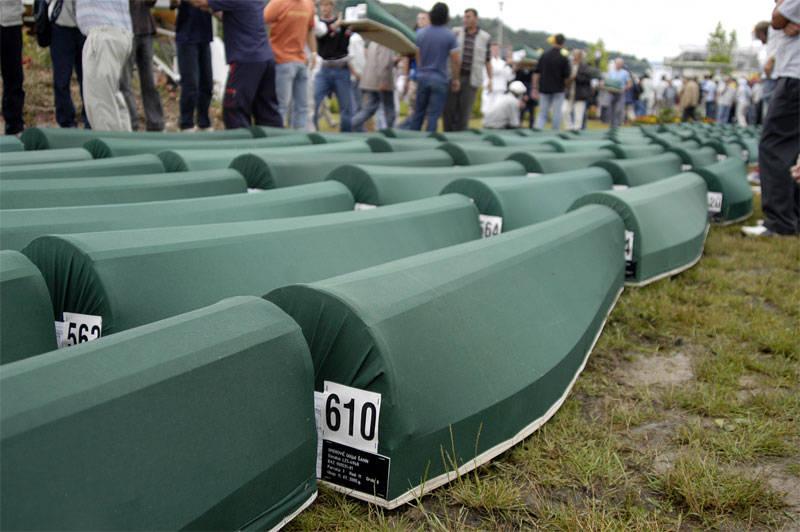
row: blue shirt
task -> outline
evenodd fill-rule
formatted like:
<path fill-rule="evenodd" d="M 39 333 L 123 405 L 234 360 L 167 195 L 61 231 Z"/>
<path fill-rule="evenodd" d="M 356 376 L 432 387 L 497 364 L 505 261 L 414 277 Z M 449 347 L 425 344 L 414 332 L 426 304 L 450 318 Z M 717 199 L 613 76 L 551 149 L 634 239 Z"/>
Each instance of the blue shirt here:
<path fill-rule="evenodd" d="M 130 12 L 130 6 L 128 0 L 77 0 L 76 5 L 76 21 L 81 33 L 88 36 L 90 30 L 96 27 L 114 27 L 123 29 L 132 32 L 132 24 Z"/>
<path fill-rule="evenodd" d="M 417 66 L 417 79 L 432 82 L 447 83 L 449 79 L 448 60 L 451 52 L 459 48 L 459 44 L 453 32 L 447 26 L 436 26 L 432 25 L 417 31 L 417 43 L 419 50 L 420 62 Z"/>
<path fill-rule="evenodd" d="M 176 42 L 184 44 L 200 44 L 207 43 L 213 40 L 212 23 L 211 14 L 194 7 L 184 1 L 179 5 L 177 14 L 176 27 Z"/>
<path fill-rule="evenodd" d="M 226 59 L 228 63 L 254 63 L 263 62 L 274 59 L 273 53 L 268 40 L 266 29 L 263 19 L 263 11 L 267 0 L 209 0 L 209 7 L 214 11 L 223 11 L 223 25 Z"/>

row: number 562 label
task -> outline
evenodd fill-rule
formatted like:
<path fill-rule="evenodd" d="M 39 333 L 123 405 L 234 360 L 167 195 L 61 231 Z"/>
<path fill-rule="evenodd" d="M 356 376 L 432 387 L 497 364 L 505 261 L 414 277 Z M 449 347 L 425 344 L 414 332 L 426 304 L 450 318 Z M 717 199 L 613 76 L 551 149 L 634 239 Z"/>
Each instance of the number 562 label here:
<path fill-rule="evenodd" d="M 64 312 L 64 319 L 59 340 L 59 346 L 63 347 L 76 345 L 80 343 L 88 342 L 100 338 L 102 331 L 102 317 L 98 316 Z"/>
<path fill-rule="evenodd" d="M 321 413 L 322 438 L 365 451 L 372 453 L 378 453 L 378 430 L 381 398 L 380 394 L 325 381 Z"/>

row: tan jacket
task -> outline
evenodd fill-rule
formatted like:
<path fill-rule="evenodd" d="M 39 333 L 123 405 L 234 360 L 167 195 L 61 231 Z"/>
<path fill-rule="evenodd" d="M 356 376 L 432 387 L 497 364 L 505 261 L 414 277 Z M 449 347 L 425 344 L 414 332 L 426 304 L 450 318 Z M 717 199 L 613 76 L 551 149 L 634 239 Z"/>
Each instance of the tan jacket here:
<path fill-rule="evenodd" d="M 366 60 L 364 70 L 360 83 L 360 89 L 372 91 L 386 90 L 390 91 L 394 90 L 394 66 L 395 52 L 390 49 L 375 42 L 370 42 L 366 50 Z"/>
<path fill-rule="evenodd" d="M 693 107 L 698 105 L 700 100 L 700 91 L 698 83 L 691 79 L 684 84 L 681 90 L 679 98 L 679 103 L 682 108 Z"/>

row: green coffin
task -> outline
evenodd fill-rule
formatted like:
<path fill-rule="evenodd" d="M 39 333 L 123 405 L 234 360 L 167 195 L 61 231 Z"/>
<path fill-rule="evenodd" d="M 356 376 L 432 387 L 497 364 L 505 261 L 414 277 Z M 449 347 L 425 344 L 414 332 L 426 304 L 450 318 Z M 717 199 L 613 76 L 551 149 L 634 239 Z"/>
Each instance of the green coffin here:
<path fill-rule="evenodd" d="M 672 152 L 654 157 L 600 161 L 592 165 L 607 170 L 614 180 L 614 184 L 631 187 L 648 184 L 681 173 L 682 169 L 682 161 L 680 157 Z"/>
<path fill-rule="evenodd" d="M 710 147 L 714 149 L 718 155 L 722 155 L 726 157 L 735 157 L 744 160 L 745 156 L 744 155 L 742 146 L 740 144 L 732 142 L 726 142 L 719 140 L 708 140 L 701 145 L 704 147 Z"/>
<path fill-rule="evenodd" d="M 605 150 L 568 153 L 545 153 L 517 152 L 509 156 L 508 159 L 522 163 L 526 168 L 529 173 L 551 173 L 562 172 L 584 168 L 600 161 L 613 159 L 614 155 L 612 151 Z"/>
<path fill-rule="evenodd" d="M 225 169 L 200 172 L 192 172 L 108 177 L 0 180 L 0 209 L 22 209 L 145 202 L 180 199 L 243 193 L 247 192 L 246 183 L 240 174 L 234 170 Z"/>
<path fill-rule="evenodd" d="M 21 141 L 16 137 L 12 135 L 0 135 L 0 153 L 6 154 L 14 152 L 18 152 L 23 151 L 24 147 Z"/>
<path fill-rule="evenodd" d="M 256 149 L 278 147 L 304 146 L 326 142 L 315 133 L 269 138 L 249 139 L 215 140 L 202 141 L 196 140 L 175 140 L 170 142 L 153 138 L 137 139 L 97 138 L 88 142 L 83 146 L 91 153 L 94 158 L 103 158 L 135 155 L 147 153 L 156 154 L 168 150 L 207 150 Z"/>
<path fill-rule="evenodd" d="M 387 205 L 439 195 L 444 187 L 456 180 L 467 177 L 483 177 L 526 176 L 525 170 L 519 163 L 508 161 L 499 163 L 465 167 L 427 168 L 412 168 L 397 166 L 344 165 L 339 167 L 328 175 L 327 179 L 341 182 L 348 187 L 357 203 L 373 205 Z"/>
<path fill-rule="evenodd" d="M 298 321 L 311 348 L 323 430 L 321 479 L 352 495 L 392 509 L 493 459 L 535 431 L 557 411 L 580 373 L 623 286 L 623 223 L 610 209 L 591 207 L 530 227 L 488 239 L 439 250 L 311 284 L 281 288 L 266 296 Z M 359 422 L 352 438 L 348 432 L 350 411 Z M 344 411 L 349 395 L 359 399 L 353 409 Z M 371 418 L 379 421 L 372 431 Z"/>
<path fill-rule="evenodd" d="M 252 126 L 248 129 L 253 138 L 270 138 L 282 136 L 293 136 L 297 134 L 297 130 L 267 126 Z"/>
<path fill-rule="evenodd" d="M 56 318 L 66 311 L 103 317 L 103 334 L 116 332 L 195 309 L 233 295 L 263 295 L 275 288 L 298 282 L 311 282 L 411 255 L 476 239 L 479 235 L 478 213 L 474 205 L 463 196 L 443 196 L 378 209 L 286 219 L 41 237 L 22 250 L 41 269 L 54 301 Z"/>
<path fill-rule="evenodd" d="M 63 234 L 158 227 L 207 224 L 313 215 L 352 210 L 355 205 L 352 196 L 345 186 L 337 182 L 327 182 L 301 186 L 284 188 L 256 194 L 232 194 L 202 198 L 137 203 L 9 210 L 0 211 L 0 246 L 4 249 L 20 250 L 37 237 L 52 234 Z"/>
<path fill-rule="evenodd" d="M 158 156 L 167 172 L 178 172 L 207 170 L 228 168 L 237 157 L 248 154 L 260 155 L 268 160 L 279 156 L 293 159 L 299 162 L 304 160 L 313 159 L 322 154 L 337 154 L 372 153 L 370 146 L 365 141 L 354 141 L 346 143 L 293 147 L 259 149 L 244 149 L 210 150 L 206 151 L 193 149 L 187 150 L 167 150 L 160 152 Z M 248 180 L 252 188 L 264 188 L 257 186 Z"/>
<path fill-rule="evenodd" d="M 626 231 L 626 283 L 636 286 L 641 286 L 688 269 L 700 260 L 708 227 L 706 184 L 700 177 L 692 173 L 685 173 L 646 185 L 619 191 L 600 192 L 588 194 L 574 203 L 572 210 L 591 204 L 605 205 L 614 209 L 624 220 Z"/>
<path fill-rule="evenodd" d="M 468 142 L 482 140 L 483 134 L 475 130 L 465 130 L 467 131 L 451 132 L 433 132 L 428 135 L 430 136 L 444 142 L 460 142 L 464 141 Z"/>
<path fill-rule="evenodd" d="M 693 168 L 698 168 L 716 163 L 718 160 L 718 155 L 715 149 L 710 147 L 703 147 L 698 149 L 669 148 L 668 151 L 678 154 L 681 158 L 685 166 Z"/>
<path fill-rule="evenodd" d="M 19 166 L 20 165 L 61 163 L 92 160 L 92 156 L 90 152 L 82 148 L 67 148 L 62 149 L 32 152 L 21 151 L 14 153 L 4 153 L 0 159 L 0 166 L 5 167 Z"/>
<path fill-rule="evenodd" d="M 359 33 L 367 40 L 376 42 L 402 55 L 410 55 L 415 54 L 417 50 L 415 33 L 408 27 L 383 8 L 380 3 L 374 0 L 345 0 L 342 24 L 351 30 Z"/>
<path fill-rule="evenodd" d="M 484 178 L 469 178 L 456 180 L 442 190 L 442 194 L 451 193 L 459 193 L 473 199 L 481 214 L 502 218 L 502 228 L 503 232 L 520 228 L 554 218 L 565 213 L 576 200 L 591 192 L 612 189 L 612 180 L 608 172 L 598 167 L 532 177 Z"/>
<path fill-rule="evenodd" d="M 736 157 L 729 157 L 728 159 L 703 167 L 692 170 L 705 180 L 708 188 L 708 200 L 709 214 L 713 222 L 723 224 L 734 223 L 746 219 L 753 213 L 753 190 L 747 180 L 747 168 L 744 160 Z"/>
<path fill-rule="evenodd" d="M 273 305 L 253 297 L 240 297 L 110 337 L 49 353 L 0 367 L 0 414 L 1 518 L 2 529 L 99 530 L 263 530 L 278 526 L 316 497 L 315 465 L 317 444 L 313 399 L 313 370 L 307 347 L 296 323 Z"/>
<path fill-rule="evenodd" d="M 546 142 L 548 144 L 554 147 L 557 152 L 561 153 L 590 152 L 595 151 L 615 145 L 614 141 L 608 140 L 573 140 L 553 139 Z"/>
<path fill-rule="evenodd" d="M 392 128 L 380 130 L 380 133 L 389 138 L 408 139 L 414 139 L 427 138 L 430 136 L 429 133 L 420 131 Z"/>
<path fill-rule="evenodd" d="M 457 143 L 447 142 L 436 148 L 445 151 L 449 153 L 456 165 L 464 166 L 473 165 L 482 165 L 500 162 L 508 160 L 511 155 L 519 153 L 543 153 L 554 152 L 554 147 L 544 144 L 532 144 L 525 146 L 497 146 L 491 145 L 485 142 L 467 143 Z"/>
<path fill-rule="evenodd" d="M 618 158 L 625 159 L 632 159 L 642 157 L 650 157 L 664 153 L 664 148 L 656 144 L 640 145 L 618 144 L 617 145 L 609 146 L 603 149 L 612 151 Z"/>
<path fill-rule="evenodd" d="M 555 151 L 553 146 L 548 143 L 553 140 L 553 136 L 527 137 L 515 136 L 499 134 L 491 134 L 485 136 L 483 140 L 495 146 L 508 147 L 513 147 L 529 149 L 535 151 L 550 152 Z"/>
<path fill-rule="evenodd" d="M 330 172 L 340 166 L 348 164 L 362 164 L 369 165 L 419 167 L 452 167 L 455 161 L 447 152 L 435 149 L 410 152 L 382 153 L 312 153 L 302 159 L 296 156 L 271 155 L 259 153 L 251 153 L 239 156 L 231 162 L 230 167 L 239 171 L 246 179 L 250 187 L 267 189 L 305 184 L 322 181 L 327 177 Z"/>
<path fill-rule="evenodd" d="M 124 176 L 139 174 L 155 174 L 164 172 L 164 166 L 158 157 L 151 154 L 100 160 L 91 160 L 62 163 L 34 164 L 6 168 L 0 165 L 0 179 L 40 179 Z"/>
<path fill-rule="evenodd" d="M 33 127 L 25 130 L 21 137 L 26 150 L 37 150 L 81 147 L 88 141 L 95 138 L 141 139 L 146 138 L 162 139 L 166 142 L 178 139 L 196 140 L 252 139 L 254 135 L 247 129 L 224 130 L 220 131 L 191 133 L 187 132 L 175 133 L 151 132 L 113 132 L 81 129 L 75 128 L 45 128 Z"/>
<path fill-rule="evenodd" d="M 24 255 L 16 251 L 6 250 L 0 252 L 0 364 L 4 364 L 56 349 L 56 338 L 51 300 L 47 288 L 40 272 Z"/>
<path fill-rule="evenodd" d="M 370 138 L 365 141 L 372 147 L 374 152 L 393 152 L 414 151 L 435 149 L 440 146 L 442 142 L 434 138 L 399 139 L 391 138 Z"/>

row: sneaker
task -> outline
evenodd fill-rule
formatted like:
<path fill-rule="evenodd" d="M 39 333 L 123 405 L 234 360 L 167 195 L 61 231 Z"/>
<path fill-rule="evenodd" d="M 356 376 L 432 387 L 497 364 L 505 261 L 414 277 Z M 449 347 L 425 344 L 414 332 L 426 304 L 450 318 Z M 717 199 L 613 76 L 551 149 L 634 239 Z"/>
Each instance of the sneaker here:
<path fill-rule="evenodd" d="M 777 236 L 777 233 L 773 232 L 763 225 L 758 225 L 754 226 L 742 226 L 741 231 L 745 236 L 756 237 L 768 237 Z"/>

